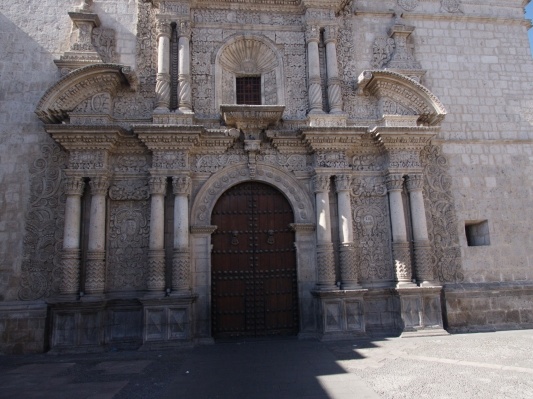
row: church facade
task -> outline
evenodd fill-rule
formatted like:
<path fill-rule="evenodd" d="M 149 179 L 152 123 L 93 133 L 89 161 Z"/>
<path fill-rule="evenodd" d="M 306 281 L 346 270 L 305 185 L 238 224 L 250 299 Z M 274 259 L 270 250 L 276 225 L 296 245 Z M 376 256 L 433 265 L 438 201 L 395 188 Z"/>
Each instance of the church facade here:
<path fill-rule="evenodd" d="M 2 277 L 0 281 L 0 346 L 5 353 L 91 351 L 113 348 L 154 349 L 214 342 L 218 339 L 292 335 L 327 340 L 365 336 L 432 335 L 533 326 L 533 286 L 530 224 L 533 213 L 529 204 L 533 189 L 532 64 L 526 33 L 530 23 L 523 18 L 524 1 L 408 0 L 369 1 L 361 0 L 157 0 L 70 1 L 68 9 L 51 1 L 30 2 L 31 16 L 14 5 L 2 6 L 3 43 L 9 57 L 0 62 L 3 92 L 0 115 L 2 142 Z"/>

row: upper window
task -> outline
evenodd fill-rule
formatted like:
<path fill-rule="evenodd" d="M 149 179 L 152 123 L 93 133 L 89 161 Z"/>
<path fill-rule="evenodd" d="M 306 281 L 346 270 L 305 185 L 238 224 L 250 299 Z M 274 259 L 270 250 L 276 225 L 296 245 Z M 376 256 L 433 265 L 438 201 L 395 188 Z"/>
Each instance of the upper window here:
<path fill-rule="evenodd" d="M 261 76 L 248 76 L 246 77 L 236 77 L 236 103 L 246 105 L 261 105 Z"/>

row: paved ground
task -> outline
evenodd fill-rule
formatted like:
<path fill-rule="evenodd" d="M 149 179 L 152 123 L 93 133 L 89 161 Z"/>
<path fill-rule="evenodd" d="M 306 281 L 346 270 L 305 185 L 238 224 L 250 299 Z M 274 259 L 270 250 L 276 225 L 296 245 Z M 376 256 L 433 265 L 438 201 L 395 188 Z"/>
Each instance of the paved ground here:
<path fill-rule="evenodd" d="M 132 398 L 221 399 L 232 398 L 261 399 L 266 398 L 281 399 L 454 398 L 533 398 L 533 330 L 455 335 L 443 337 L 378 339 L 323 343 L 314 341 L 283 340 L 223 343 L 191 349 L 160 352 L 110 352 L 103 354 L 77 355 L 0 356 L 0 398 L 69 398 L 128 399 Z"/>

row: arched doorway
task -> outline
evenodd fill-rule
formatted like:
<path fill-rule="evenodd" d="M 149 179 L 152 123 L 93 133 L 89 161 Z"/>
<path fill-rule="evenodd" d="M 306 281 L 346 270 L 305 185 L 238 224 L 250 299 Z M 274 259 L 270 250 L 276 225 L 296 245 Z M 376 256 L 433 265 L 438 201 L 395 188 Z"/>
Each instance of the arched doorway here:
<path fill-rule="evenodd" d="M 294 244 L 294 234 L 289 225 L 295 221 L 292 209 L 284 195 L 273 187 L 266 184 L 255 182 L 245 182 L 232 187 L 219 198 L 213 210 L 211 222 L 218 227 L 212 235 L 211 277 L 212 319 L 212 330 L 214 338 L 268 336 L 281 335 L 294 335 L 298 333 L 298 306 L 296 260 Z"/>

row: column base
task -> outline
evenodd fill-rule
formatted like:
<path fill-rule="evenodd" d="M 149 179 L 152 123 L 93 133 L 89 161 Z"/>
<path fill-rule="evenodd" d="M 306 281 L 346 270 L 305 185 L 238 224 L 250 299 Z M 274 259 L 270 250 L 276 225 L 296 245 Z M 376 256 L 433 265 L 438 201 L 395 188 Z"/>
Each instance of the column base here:
<path fill-rule="evenodd" d="M 444 329 L 443 324 L 442 311 L 440 298 L 442 287 L 437 286 L 431 287 L 396 288 L 400 302 L 401 327 L 402 327 L 401 337 L 413 337 L 430 336 L 449 335 Z"/>

